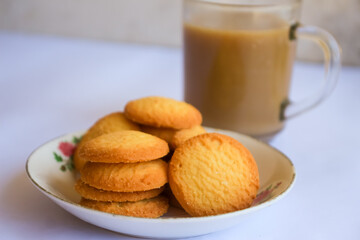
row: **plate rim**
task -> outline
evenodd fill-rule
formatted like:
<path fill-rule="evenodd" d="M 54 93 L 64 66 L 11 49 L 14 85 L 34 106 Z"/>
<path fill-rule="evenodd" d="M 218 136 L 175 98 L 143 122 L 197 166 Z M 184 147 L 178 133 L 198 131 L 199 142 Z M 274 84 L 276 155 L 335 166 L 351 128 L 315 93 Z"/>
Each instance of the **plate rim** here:
<path fill-rule="evenodd" d="M 259 204 L 255 206 L 244 209 L 222 214 L 216 215 L 197 217 L 191 217 L 193 216 L 185 217 L 149 218 L 134 217 L 132 216 L 117 215 L 85 207 L 79 204 L 60 197 L 52 193 L 47 190 L 34 180 L 29 170 L 29 163 L 36 152 L 46 145 L 56 140 L 64 137 L 68 135 L 83 134 L 86 130 L 70 132 L 53 138 L 45 142 L 34 149 L 28 157 L 26 161 L 25 169 L 28 177 L 34 186 L 48 196 L 49 195 L 55 199 L 67 204 L 73 205 L 73 206 L 88 210 L 93 211 L 120 219 L 133 220 L 140 221 L 144 223 L 148 222 L 151 223 L 174 222 L 178 223 L 183 222 L 189 223 L 194 222 L 204 222 L 221 219 L 234 217 L 248 214 L 255 211 L 262 209 L 271 205 L 277 202 L 286 196 L 294 186 L 296 179 L 296 172 L 294 164 L 289 157 L 279 150 L 265 142 L 244 134 L 224 129 L 214 128 L 204 126 L 204 128 L 208 130 L 227 132 L 234 133 L 243 137 L 248 138 L 260 144 L 270 148 L 275 151 L 281 155 L 288 161 L 291 166 L 293 171 L 293 175 L 288 187 L 285 189 L 275 197 L 265 202 Z"/>

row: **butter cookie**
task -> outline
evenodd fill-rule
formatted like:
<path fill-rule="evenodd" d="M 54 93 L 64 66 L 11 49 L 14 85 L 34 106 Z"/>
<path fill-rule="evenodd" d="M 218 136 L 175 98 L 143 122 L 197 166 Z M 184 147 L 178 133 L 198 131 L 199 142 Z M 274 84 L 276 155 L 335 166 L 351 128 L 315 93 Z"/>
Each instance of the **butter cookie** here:
<path fill-rule="evenodd" d="M 175 151 L 169 165 L 169 184 L 174 195 L 186 212 L 193 216 L 203 216 L 214 215 L 231 212 L 249 207 L 256 196 L 257 191 L 259 187 L 259 177 L 257 165 L 251 153 L 240 143 L 234 139 L 225 135 L 214 133 L 205 133 L 189 139 L 179 146 Z"/>
<path fill-rule="evenodd" d="M 135 123 L 127 119 L 122 112 L 116 112 L 107 115 L 98 120 L 85 134 L 81 139 L 76 148 L 74 154 L 73 158 L 75 167 L 79 172 L 86 162 L 86 161 L 79 156 L 79 149 L 88 141 L 101 135 L 118 131 L 127 130 L 139 130 L 139 126 Z"/>
<path fill-rule="evenodd" d="M 160 158 L 168 154 L 169 148 L 167 142 L 155 136 L 138 131 L 126 130 L 102 135 L 84 143 L 85 144 L 79 148 L 79 156 L 87 161 L 94 162 L 117 163 L 129 163 L 149 161 Z"/>
<path fill-rule="evenodd" d="M 80 205 L 100 211 L 107 212 L 113 214 L 129 216 L 137 217 L 150 218 L 157 218 L 161 216 L 166 213 L 169 207 L 168 201 L 167 197 L 159 196 L 154 198 L 143 200 L 135 202 L 105 202 L 90 200 L 82 198 L 80 202 Z"/>
<path fill-rule="evenodd" d="M 132 202 L 141 200 L 148 199 L 155 197 L 164 191 L 164 187 L 149 190 L 145 191 L 129 192 L 117 192 L 101 190 L 93 187 L 85 183 L 80 179 L 75 183 L 75 190 L 84 198 L 97 201 L 114 202 L 125 202 L 129 201 Z"/>
<path fill-rule="evenodd" d="M 200 112 L 193 106 L 187 103 L 175 100 L 170 98 L 160 97 L 146 97 L 128 102 L 126 106 L 124 112 L 126 117 L 135 122 L 145 125 L 156 127 L 177 129 L 190 128 L 197 125 L 200 125 L 202 121 L 202 117 Z"/>
<path fill-rule="evenodd" d="M 138 163 L 103 163 L 87 162 L 81 171 L 81 180 L 91 186 L 98 189 L 110 191 L 123 192 L 145 191 L 161 187 L 168 182 L 167 173 L 168 164 L 161 159 Z"/>

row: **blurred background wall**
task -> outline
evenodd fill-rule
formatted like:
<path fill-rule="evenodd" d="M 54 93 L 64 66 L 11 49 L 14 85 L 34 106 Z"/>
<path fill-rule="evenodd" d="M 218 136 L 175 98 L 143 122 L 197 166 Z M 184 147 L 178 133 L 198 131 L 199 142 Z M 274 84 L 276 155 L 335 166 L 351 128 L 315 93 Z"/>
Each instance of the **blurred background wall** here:
<path fill-rule="evenodd" d="M 38 33 L 105 40 L 176 46 L 181 46 L 181 0 L 0 0 L 0 30 L 5 30 L 32 33 Z M 334 35 L 339 42 L 343 50 L 343 64 L 360 66 L 360 0 L 303 0 L 302 23 L 316 25 L 324 28 Z M 298 57 L 303 60 L 319 61 L 323 58 L 321 52 L 312 44 L 304 42 L 299 46 Z"/>

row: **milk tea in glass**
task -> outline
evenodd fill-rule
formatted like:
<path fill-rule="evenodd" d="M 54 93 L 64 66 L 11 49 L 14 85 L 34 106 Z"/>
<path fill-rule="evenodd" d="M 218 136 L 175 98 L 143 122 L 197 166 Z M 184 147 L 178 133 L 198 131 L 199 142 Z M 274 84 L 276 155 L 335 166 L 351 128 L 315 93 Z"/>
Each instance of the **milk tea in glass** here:
<path fill-rule="evenodd" d="M 307 27 L 299 27 L 298 22 L 300 1 L 276 1 L 272 4 L 267 1 L 263 1 L 269 5 L 256 1 L 246 1 L 184 0 L 184 20 L 183 29 L 184 39 L 185 101 L 191 103 L 202 112 L 205 126 L 233 130 L 260 138 L 271 136 L 283 128 L 284 120 L 314 106 L 326 95 L 330 92 L 336 81 L 337 76 L 331 76 L 327 73 L 326 85 L 331 89 L 321 89 L 320 93 L 307 99 L 307 102 L 293 103 L 289 100 L 289 92 L 292 70 L 295 56 L 297 36 L 311 37 L 314 41 L 320 39 L 317 32 L 307 34 Z M 330 52 L 331 58 L 325 64 L 336 64 L 330 68 L 339 68 L 339 59 L 332 60 L 339 49 L 334 39 L 332 52 L 326 49 L 326 53 Z M 300 28 L 303 32 L 299 33 Z"/>

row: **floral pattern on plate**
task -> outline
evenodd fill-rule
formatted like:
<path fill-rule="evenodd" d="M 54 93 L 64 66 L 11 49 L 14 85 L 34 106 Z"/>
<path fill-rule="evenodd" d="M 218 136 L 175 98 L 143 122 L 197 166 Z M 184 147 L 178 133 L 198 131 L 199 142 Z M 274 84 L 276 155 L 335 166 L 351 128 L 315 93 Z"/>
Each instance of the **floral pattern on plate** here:
<path fill-rule="evenodd" d="M 59 142 L 57 149 L 60 152 L 54 151 L 53 150 L 53 155 L 56 162 L 61 163 L 61 165 L 59 169 L 64 172 L 68 170 L 69 171 L 74 171 L 73 156 L 78 143 L 80 142 L 81 138 L 74 136 L 71 141 L 72 142 L 64 141 Z"/>

